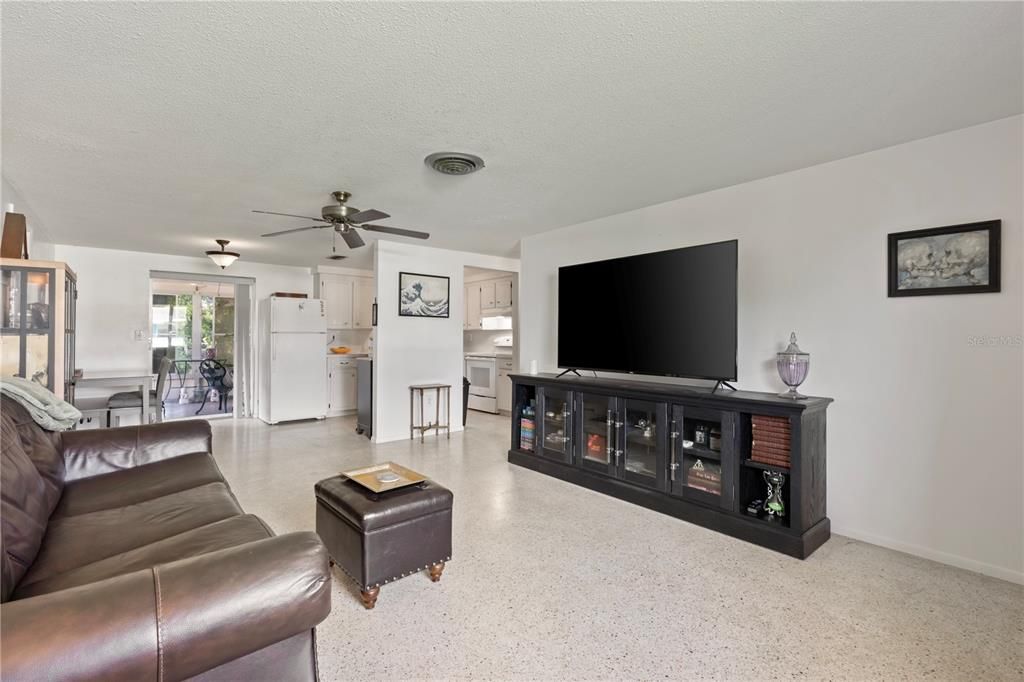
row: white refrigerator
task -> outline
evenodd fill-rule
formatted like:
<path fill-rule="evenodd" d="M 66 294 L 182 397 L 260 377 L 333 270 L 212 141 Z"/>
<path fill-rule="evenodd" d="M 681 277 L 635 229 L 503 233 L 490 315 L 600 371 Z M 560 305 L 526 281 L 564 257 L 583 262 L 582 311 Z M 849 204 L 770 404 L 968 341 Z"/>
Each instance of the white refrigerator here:
<path fill-rule="evenodd" d="M 259 310 L 260 344 L 259 418 L 269 424 L 302 419 L 324 418 L 326 414 L 327 392 L 324 360 L 326 351 L 326 314 L 323 300 L 279 297 L 271 297 L 261 301 Z"/>

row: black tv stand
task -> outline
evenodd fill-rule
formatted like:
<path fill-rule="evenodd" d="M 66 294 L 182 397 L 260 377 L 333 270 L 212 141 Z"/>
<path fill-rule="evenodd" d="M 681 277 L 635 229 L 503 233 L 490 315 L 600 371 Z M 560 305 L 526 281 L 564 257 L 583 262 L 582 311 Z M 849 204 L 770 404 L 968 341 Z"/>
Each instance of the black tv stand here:
<path fill-rule="evenodd" d="M 569 373 L 574 374 L 579 377 L 581 376 L 577 370 L 573 368 L 571 368 L 564 370 L 555 377 L 559 378 Z"/>
<path fill-rule="evenodd" d="M 726 388 L 733 391 L 738 390 L 734 386 L 723 380 L 718 380 L 711 392 L 715 394 L 720 387 Z"/>
<path fill-rule="evenodd" d="M 799 558 L 806 558 L 830 537 L 830 522 L 826 514 L 826 410 L 832 399 L 815 396 L 798 402 L 772 394 L 729 389 L 713 392 L 687 385 L 618 378 L 511 374 L 514 394 L 508 462 Z M 765 507 L 770 481 L 780 494 L 782 514 Z"/>

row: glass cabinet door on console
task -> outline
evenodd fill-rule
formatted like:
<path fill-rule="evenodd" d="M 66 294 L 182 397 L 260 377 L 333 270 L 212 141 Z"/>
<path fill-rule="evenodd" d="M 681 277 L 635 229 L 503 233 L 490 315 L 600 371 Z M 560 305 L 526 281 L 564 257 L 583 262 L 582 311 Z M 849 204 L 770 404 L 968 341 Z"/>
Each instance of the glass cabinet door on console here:
<path fill-rule="evenodd" d="M 736 457 L 735 436 L 736 413 L 693 407 L 675 405 L 672 410 L 669 445 L 669 490 L 673 494 L 711 505 L 729 509 L 734 509 L 734 497 Z"/>
<path fill-rule="evenodd" d="M 582 468 L 610 475 L 615 475 L 616 425 L 614 412 L 615 400 L 607 396 L 583 393 L 579 396 L 580 434 L 577 441 L 579 445 L 578 460 Z"/>
<path fill-rule="evenodd" d="M 616 423 L 621 423 L 619 431 L 621 457 L 620 466 L 620 476 L 626 480 L 649 487 L 664 489 L 667 476 L 666 458 L 667 428 L 667 409 L 665 404 L 625 398 L 620 400 L 621 408 L 618 412 Z"/>
<path fill-rule="evenodd" d="M 513 412 L 512 435 L 512 448 L 522 452 L 535 453 L 537 449 L 536 439 L 537 431 L 537 390 L 535 386 L 516 383 L 513 387 Z"/>
<path fill-rule="evenodd" d="M 553 459 L 568 463 L 572 461 L 572 392 L 545 386 L 539 389 L 540 399 L 540 412 L 537 419 L 540 429 L 538 444 L 540 453 Z"/>

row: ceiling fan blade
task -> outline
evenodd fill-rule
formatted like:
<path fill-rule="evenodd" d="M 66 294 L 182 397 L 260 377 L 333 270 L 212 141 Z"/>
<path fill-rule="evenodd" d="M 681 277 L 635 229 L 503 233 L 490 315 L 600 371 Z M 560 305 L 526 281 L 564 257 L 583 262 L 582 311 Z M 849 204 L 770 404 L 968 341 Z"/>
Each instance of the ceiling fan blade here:
<path fill-rule="evenodd" d="M 375 209 L 368 209 L 347 217 L 349 222 L 357 224 L 379 220 L 388 218 L 391 215 Z"/>
<path fill-rule="evenodd" d="M 358 248 L 364 246 L 365 242 L 356 231 L 352 229 L 349 229 L 340 233 L 347 245 L 351 248 Z"/>
<path fill-rule="evenodd" d="M 261 237 L 271 237 L 291 233 L 302 231 L 310 229 L 320 229 L 328 226 L 326 225 L 314 225 L 300 228 L 296 228 L 274 232 L 261 235 Z"/>
<path fill-rule="evenodd" d="M 256 213 L 273 215 L 280 216 L 302 218 L 315 221 L 322 222 L 330 222 L 319 217 L 314 217 L 291 214 L 258 210 L 253 210 L 252 212 Z"/>
<path fill-rule="evenodd" d="M 380 225 L 371 225 L 367 224 L 358 226 L 362 229 L 379 232 L 421 239 L 429 239 L 429 233 L 418 231 L 391 227 Z"/>

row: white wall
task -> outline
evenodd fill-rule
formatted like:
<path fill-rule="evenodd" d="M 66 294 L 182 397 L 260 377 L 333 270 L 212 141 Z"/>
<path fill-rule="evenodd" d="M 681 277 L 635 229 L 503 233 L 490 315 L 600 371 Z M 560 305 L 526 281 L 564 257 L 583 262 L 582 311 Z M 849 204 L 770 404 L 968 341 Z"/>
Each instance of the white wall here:
<path fill-rule="evenodd" d="M 549 369 L 555 367 L 557 266 L 728 239 L 739 238 L 739 387 L 776 392 L 784 388 L 774 372 L 773 357 L 793 329 L 811 358 L 811 373 L 802 391 L 836 398 L 828 413 L 828 511 L 835 532 L 1024 583 L 1022 345 L 1022 117 L 1018 116 L 526 238 L 521 249 L 521 365 L 534 358 Z M 1002 219 L 1002 293 L 887 299 L 886 233 L 995 218 Z M 1010 344 L 976 347 L 969 342 L 975 336 L 1014 338 Z"/>
<path fill-rule="evenodd" d="M 378 240 L 376 258 L 378 326 L 375 332 L 374 371 L 374 441 L 381 442 L 409 438 L 409 385 L 423 383 L 445 383 L 451 385 L 451 415 L 452 431 L 461 430 L 463 358 L 463 267 L 472 266 L 519 272 L 519 260 Z M 398 315 L 399 273 L 404 271 L 450 277 L 450 318 L 424 318 L 402 317 Z"/>
<path fill-rule="evenodd" d="M 133 370 L 152 365 L 148 338 L 150 331 L 150 270 L 157 270 L 191 273 L 200 277 L 204 274 L 254 277 L 253 298 L 258 301 L 279 290 L 312 294 L 312 277 L 309 268 L 282 266 L 245 262 L 244 257 L 223 271 L 208 259 L 65 245 L 57 244 L 55 248 L 55 259 L 68 262 L 78 277 L 78 287 L 76 365 L 86 371 L 113 370 Z M 143 340 L 134 339 L 135 330 L 143 330 Z M 258 320 L 253 319 L 253 331 L 257 329 Z M 258 337 L 254 334 L 254 346 L 258 346 Z"/>

